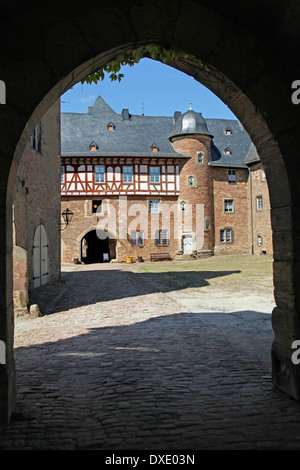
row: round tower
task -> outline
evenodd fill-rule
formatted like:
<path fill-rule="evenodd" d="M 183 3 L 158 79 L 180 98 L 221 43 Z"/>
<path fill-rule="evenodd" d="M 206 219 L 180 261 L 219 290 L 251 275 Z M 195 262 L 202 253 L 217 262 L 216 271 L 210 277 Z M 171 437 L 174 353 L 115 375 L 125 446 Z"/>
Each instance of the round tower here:
<path fill-rule="evenodd" d="M 184 254 L 190 254 L 197 253 L 197 256 L 208 256 L 213 254 L 214 244 L 214 221 L 213 198 L 213 184 L 211 170 L 209 166 L 211 151 L 211 141 L 213 137 L 209 132 L 205 121 L 201 113 L 194 112 L 191 108 L 184 114 L 175 113 L 174 117 L 175 121 L 173 131 L 169 138 L 177 152 L 184 154 L 190 157 L 187 161 L 183 162 L 180 171 L 180 191 L 178 200 L 182 214 L 182 220 L 181 239 L 179 242 L 179 250 Z"/>

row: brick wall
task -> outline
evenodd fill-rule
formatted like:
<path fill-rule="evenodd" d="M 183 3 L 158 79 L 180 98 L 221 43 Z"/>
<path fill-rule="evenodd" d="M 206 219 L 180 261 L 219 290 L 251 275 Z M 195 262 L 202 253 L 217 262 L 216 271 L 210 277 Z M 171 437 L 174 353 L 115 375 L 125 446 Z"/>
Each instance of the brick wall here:
<path fill-rule="evenodd" d="M 235 185 L 228 182 L 228 168 L 223 168 L 211 167 L 213 175 L 213 192 L 215 216 L 215 254 L 228 253 L 250 253 L 250 249 L 249 230 L 248 226 L 249 222 L 248 217 L 249 206 L 248 201 L 248 169 L 236 169 L 236 173 L 237 181 Z M 232 229 L 232 238 L 231 243 L 221 242 L 221 230 Z M 224 205 L 225 199 L 232 199 L 234 202 L 234 213 L 226 213 Z"/>
<path fill-rule="evenodd" d="M 252 194 L 252 206 L 253 224 L 253 249 L 255 254 L 260 254 L 264 253 L 269 254 L 273 254 L 272 234 L 269 192 L 267 183 L 264 177 L 263 169 L 261 163 L 256 163 L 251 166 Z M 251 220 L 249 223 L 249 238 L 252 238 L 250 231 L 251 229 Z M 251 195 L 250 180 L 249 182 L 249 203 Z M 261 197 L 262 204 L 259 202 L 259 208 L 257 198 Z M 251 213 L 249 209 L 249 217 Z"/>
<path fill-rule="evenodd" d="M 39 152 L 33 149 L 29 142 L 25 150 L 18 169 L 14 192 L 14 258 L 14 290 L 15 310 L 27 309 L 28 294 L 33 288 L 33 243 L 35 230 L 39 224 L 44 224 L 48 238 L 49 268 L 48 282 L 60 278 L 60 233 L 59 229 L 60 215 L 60 103 L 58 100 L 41 119 L 41 147 Z"/>

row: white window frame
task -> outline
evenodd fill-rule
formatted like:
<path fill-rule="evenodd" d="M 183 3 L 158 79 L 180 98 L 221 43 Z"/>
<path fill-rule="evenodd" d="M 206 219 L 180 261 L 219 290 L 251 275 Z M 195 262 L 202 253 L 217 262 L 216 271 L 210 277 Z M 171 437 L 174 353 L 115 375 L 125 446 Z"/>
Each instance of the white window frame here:
<path fill-rule="evenodd" d="M 266 175 L 264 170 L 262 168 L 261 181 L 264 182 L 266 181 Z"/>
<path fill-rule="evenodd" d="M 203 164 L 204 156 L 204 152 L 202 151 L 198 151 L 197 153 L 197 157 L 198 161 L 197 159 L 198 164 Z"/>
<path fill-rule="evenodd" d="M 224 199 L 224 213 L 235 213 L 235 203 L 234 199 Z M 227 209 L 229 208 L 227 207 L 230 202 L 232 202 L 231 207 L 231 209 Z"/>
<path fill-rule="evenodd" d="M 134 230 L 136 231 L 131 231 L 131 243 L 132 247 L 136 247 L 143 248 L 144 246 L 144 231 L 142 230 Z"/>
<path fill-rule="evenodd" d="M 151 166 L 149 167 L 150 177 L 150 183 L 155 184 L 160 183 L 160 166 Z"/>
<path fill-rule="evenodd" d="M 258 195 L 260 196 L 256 196 L 256 207 L 258 211 L 262 211 L 263 209 L 263 199 L 262 195 Z"/>
<path fill-rule="evenodd" d="M 225 229 L 220 229 L 220 243 L 225 244 L 232 244 L 233 242 L 233 229 L 231 228 L 223 228 Z"/>
<path fill-rule="evenodd" d="M 123 183 L 132 183 L 133 181 L 133 166 L 123 166 Z M 131 169 L 131 171 L 128 171 L 128 169 Z"/>
<path fill-rule="evenodd" d="M 228 172 L 228 183 L 231 184 L 237 184 L 237 173 L 236 169 L 229 169 Z"/>
<path fill-rule="evenodd" d="M 63 165 L 61 165 L 61 184 L 64 184 L 65 182 L 65 166 Z"/>
<path fill-rule="evenodd" d="M 257 238 L 257 243 L 258 247 L 262 247 L 263 245 L 263 237 L 260 235 L 258 235 Z"/>
<path fill-rule="evenodd" d="M 154 200 L 149 200 L 149 213 L 152 214 L 158 214 L 160 211 L 160 200 L 156 199 Z"/>
<path fill-rule="evenodd" d="M 190 187 L 194 187 L 195 185 L 195 177 L 191 175 L 191 176 L 188 177 L 188 186 Z"/>
<path fill-rule="evenodd" d="M 95 165 L 94 168 L 94 173 L 95 183 L 100 183 L 98 184 L 105 183 L 105 166 L 103 165 Z M 98 168 L 102 170 L 97 171 Z"/>

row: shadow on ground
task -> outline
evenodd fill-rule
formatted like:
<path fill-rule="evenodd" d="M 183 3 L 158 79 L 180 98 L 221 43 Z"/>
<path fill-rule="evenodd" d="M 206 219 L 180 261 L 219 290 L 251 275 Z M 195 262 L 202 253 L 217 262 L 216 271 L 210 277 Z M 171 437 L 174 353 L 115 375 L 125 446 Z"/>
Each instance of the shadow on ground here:
<path fill-rule="evenodd" d="M 203 287 L 209 285 L 209 280 L 213 278 L 227 276 L 242 272 L 238 270 L 233 271 L 187 271 L 181 272 L 171 271 L 160 273 L 137 273 L 129 271 L 114 269 L 87 270 L 85 266 L 84 270 L 67 272 L 63 274 L 63 282 L 52 283 L 34 290 L 30 294 L 30 303 L 39 305 L 42 314 L 49 314 L 91 304 L 125 298 L 134 297 L 160 292 L 164 293 L 176 290 L 191 288 Z"/>
<path fill-rule="evenodd" d="M 136 450 L 163 449 L 286 449 L 300 446 L 300 405 L 273 393 L 269 370 L 256 355 L 242 349 L 223 333 L 203 319 L 201 313 L 180 313 L 152 318 L 134 324 L 90 329 L 87 333 L 53 342 L 49 341 L 29 347 L 20 347 L 15 350 L 17 377 L 17 395 L 16 418 L 7 429 L 2 429 L 0 449 L 132 449 Z M 244 312 L 233 312 L 241 316 Z"/>

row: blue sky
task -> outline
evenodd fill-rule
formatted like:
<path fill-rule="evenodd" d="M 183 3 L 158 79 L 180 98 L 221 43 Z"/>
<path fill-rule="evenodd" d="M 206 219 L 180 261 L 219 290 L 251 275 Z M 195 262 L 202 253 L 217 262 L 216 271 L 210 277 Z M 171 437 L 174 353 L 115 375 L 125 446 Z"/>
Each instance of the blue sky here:
<path fill-rule="evenodd" d="M 86 113 L 89 106 L 93 104 L 99 94 L 115 112 L 120 113 L 123 108 L 129 108 L 130 114 L 142 114 L 154 116 L 173 116 L 175 111 L 187 112 L 191 101 L 193 110 L 202 113 L 204 118 L 213 118 L 236 119 L 235 115 L 231 112 L 227 106 L 205 87 L 191 77 L 166 65 L 150 59 L 143 59 L 132 67 L 126 66 L 120 71 L 125 75 L 121 82 L 111 82 L 108 75 L 96 85 L 83 85 L 79 83 L 65 93 L 61 98 L 61 112 L 71 112 Z"/>

